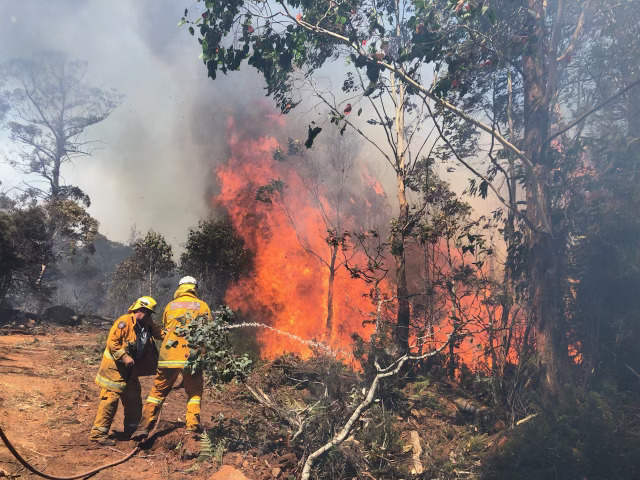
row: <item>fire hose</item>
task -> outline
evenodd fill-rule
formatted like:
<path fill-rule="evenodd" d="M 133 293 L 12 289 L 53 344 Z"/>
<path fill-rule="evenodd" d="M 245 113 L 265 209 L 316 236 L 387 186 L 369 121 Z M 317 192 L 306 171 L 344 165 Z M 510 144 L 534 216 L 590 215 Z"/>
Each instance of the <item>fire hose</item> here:
<path fill-rule="evenodd" d="M 0 437 L 14 457 L 28 470 L 38 476 L 51 480 L 74 480 L 89 477 L 103 470 L 116 466 L 125 462 L 132 458 L 135 454 L 139 452 L 143 444 L 154 435 L 160 420 L 160 416 L 159 416 L 154 427 L 146 439 L 139 443 L 134 449 L 121 459 L 111 463 L 103 465 L 87 472 L 71 476 L 56 476 L 45 473 L 38 470 L 26 461 L 17 451 L 11 443 L 4 432 L 0 426 Z"/>

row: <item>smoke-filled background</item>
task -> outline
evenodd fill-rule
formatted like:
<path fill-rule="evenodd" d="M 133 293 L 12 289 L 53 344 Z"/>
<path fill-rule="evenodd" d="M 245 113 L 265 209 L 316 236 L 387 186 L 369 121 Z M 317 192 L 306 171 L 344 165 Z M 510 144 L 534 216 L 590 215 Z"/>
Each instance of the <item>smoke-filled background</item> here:
<path fill-rule="evenodd" d="M 150 228 L 162 233 L 177 250 L 184 241 L 186 229 L 208 215 L 211 197 L 215 189 L 212 167 L 223 155 L 227 113 L 246 111 L 263 97 L 260 80 L 250 68 L 238 75 L 222 78 L 214 84 L 206 75 L 206 70 L 199 59 L 199 45 L 184 28 L 177 28 L 177 23 L 184 12 L 185 2 L 154 1 L 118 2 L 61 0 L 56 2 L 0 1 L 0 62 L 31 55 L 36 52 L 54 50 L 66 53 L 71 60 L 86 60 L 89 64 L 89 82 L 105 89 L 114 89 L 123 95 L 122 103 L 108 119 L 88 129 L 88 137 L 103 141 L 93 156 L 80 159 L 63 173 L 66 183 L 80 186 L 91 198 L 90 213 L 100 221 L 100 231 L 114 241 L 126 241 L 133 225 L 142 233 Z M 0 171 L 4 189 L 21 185 L 22 177 L 7 165 L 1 164 Z M 0 149 L 7 151 L 6 132 L 0 138 Z"/>

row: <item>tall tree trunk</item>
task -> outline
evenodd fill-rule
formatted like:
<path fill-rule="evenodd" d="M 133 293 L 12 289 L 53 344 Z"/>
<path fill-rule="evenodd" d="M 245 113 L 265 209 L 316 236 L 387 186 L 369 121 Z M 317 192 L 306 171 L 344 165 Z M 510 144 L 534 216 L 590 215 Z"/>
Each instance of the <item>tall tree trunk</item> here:
<path fill-rule="evenodd" d="M 406 273 L 405 237 L 408 220 L 408 204 L 405 189 L 405 133 L 404 116 L 405 88 L 403 83 L 399 82 L 396 89 L 394 73 L 391 73 L 391 81 L 396 106 L 395 117 L 395 123 L 397 139 L 396 152 L 397 197 L 399 204 L 399 215 L 396 229 L 393 235 L 392 250 L 395 259 L 396 269 L 397 300 L 398 302 L 397 319 L 395 333 L 396 348 L 403 353 L 409 350 L 409 333 L 410 311 Z"/>
<path fill-rule="evenodd" d="M 409 212 L 405 189 L 405 83 L 399 82 L 396 89 L 395 76 L 392 72 L 390 77 L 395 107 L 396 149 L 395 155 L 397 182 L 397 193 L 399 205 L 399 211 L 398 224 L 392 240 L 392 252 L 395 258 L 398 309 L 395 336 L 396 349 L 402 353 L 409 351 L 410 309 L 406 273 L 405 238 L 408 225 Z M 401 10 L 399 0 L 395 0 L 396 35 L 401 38 L 401 23 L 400 14 Z M 405 68 L 402 63 L 399 68 Z"/>
<path fill-rule="evenodd" d="M 491 345 L 492 359 L 492 369 L 494 396 L 499 403 L 504 404 L 506 398 L 502 380 L 509 352 L 514 324 L 510 322 L 513 306 L 515 302 L 515 285 L 513 277 L 514 257 L 513 243 L 515 232 L 515 212 L 510 208 L 507 213 L 504 236 L 507 249 L 503 277 L 503 293 L 500 304 L 501 310 L 501 316 L 499 326 L 499 341 L 495 348 Z M 513 154 L 509 154 L 509 162 L 507 184 L 509 201 L 512 206 L 517 206 L 517 181 Z M 509 139 L 515 143 L 515 128 L 513 120 L 513 87 L 511 71 L 511 65 L 508 65 L 508 80 L 507 84 L 508 94 L 507 115 L 509 130 Z"/>
<path fill-rule="evenodd" d="M 329 267 L 328 289 L 327 298 L 327 314 L 325 334 L 325 339 L 330 340 L 331 339 L 333 316 L 333 305 L 334 283 L 336 270 L 335 266 L 338 250 L 338 245 L 336 244 L 331 246 L 331 259 Z"/>
<path fill-rule="evenodd" d="M 534 226 L 551 225 L 550 204 L 547 191 L 550 182 L 551 158 L 543 141 L 548 136 L 550 120 L 549 100 L 552 96 L 546 95 L 548 73 L 547 68 L 548 53 L 544 41 L 545 0 L 528 0 L 529 15 L 529 41 L 527 55 L 523 56 L 524 118 L 524 152 L 531 159 L 537 175 L 527 174 L 526 190 L 527 214 Z M 536 327 L 536 347 L 540 372 L 546 394 L 552 398 L 560 397 L 567 374 L 568 361 L 566 332 L 562 306 L 561 262 L 560 253 L 551 233 L 529 228 L 528 235 L 530 297 L 533 320 Z M 534 11 L 538 17 L 533 17 Z"/>
<path fill-rule="evenodd" d="M 375 326 L 376 324 L 375 333 L 378 334 L 381 332 L 382 328 L 382 314 L 381 316 L 383 299 L 380 291 L 379 284 L 380 280 L 376 278 L 374 285 L 374 291 L 376 302 L 376 319 Z"/>

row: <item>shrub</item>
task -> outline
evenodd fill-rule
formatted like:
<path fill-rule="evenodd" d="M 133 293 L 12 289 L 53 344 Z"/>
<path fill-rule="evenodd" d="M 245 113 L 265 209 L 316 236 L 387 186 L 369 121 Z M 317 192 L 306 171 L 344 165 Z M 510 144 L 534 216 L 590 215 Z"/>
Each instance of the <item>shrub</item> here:
<path fill-rule="evenodd" d="M 180 331 L 176 328 L 176 333 L 186 335 L 190 351 L 186 370 L 193 374 L 200 372 L 205 374 L 209 382 L 216 383 L 246 378 L 252 363 L 247 354 L 237 355 L 233 349 L 229 337 L 229 332 L 226 327 L 233 319 L 234 314 L 230 308 L 221 305 L 213 314 L 213 320 L 206 316 L 199 316 L 192 320 L 186 327 L 182 327 Z"/>

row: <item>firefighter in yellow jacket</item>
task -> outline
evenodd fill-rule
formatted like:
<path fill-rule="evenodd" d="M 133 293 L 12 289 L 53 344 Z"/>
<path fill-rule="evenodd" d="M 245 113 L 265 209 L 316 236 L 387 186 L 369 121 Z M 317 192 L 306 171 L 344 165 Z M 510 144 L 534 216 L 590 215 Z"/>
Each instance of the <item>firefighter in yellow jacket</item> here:
<path fill-rule="evenodd" d="M 196 296 L 196 281 L 193 277 L 187 276 L 181 279 L 173 301 L 166 306 L 163 317 L 163 322 L 166 333 L 159 355 L 158 368 L 152 389 L 147 399 L 143 410 L 142 419 L 132 439 L 137 440 L 145 439 L 157 420 L 161 406 L 181 372 L 183 376 L 184 387 L 188 397 L 186 417 L 186 429 L 195 432 L 200 431 L 200 407 L 203 390 L 203 378 L 202 373 L 192 374 L 185 370 L 190 352 L 185 331 L 191 320 L 203 315 L 212 318 L 210 310 L 207 304 Z"/>
<path fill-rule="evenodd" d="M 148 296 L 142 296 L 130 307 L 127 314 L 118 318 L 110 330 L 99 370 L 95 380 L 101 388 L 101 400 L 89 439 L 102 445 L 115 445 L 114 441 L 108 438 L 109 430 L 120 400 L 124 406 L 124 426 L 125 436 L 131 435 L 135 430 L 140 420 L 142 411 L 141 388 L 138 375 L 148 373 L 150 367 L 155 368 L 156 350 L 151 337 L 162 338 L 162 329 L 153 323 L 151 316 L 155 311 L 156 301 Z"/>

